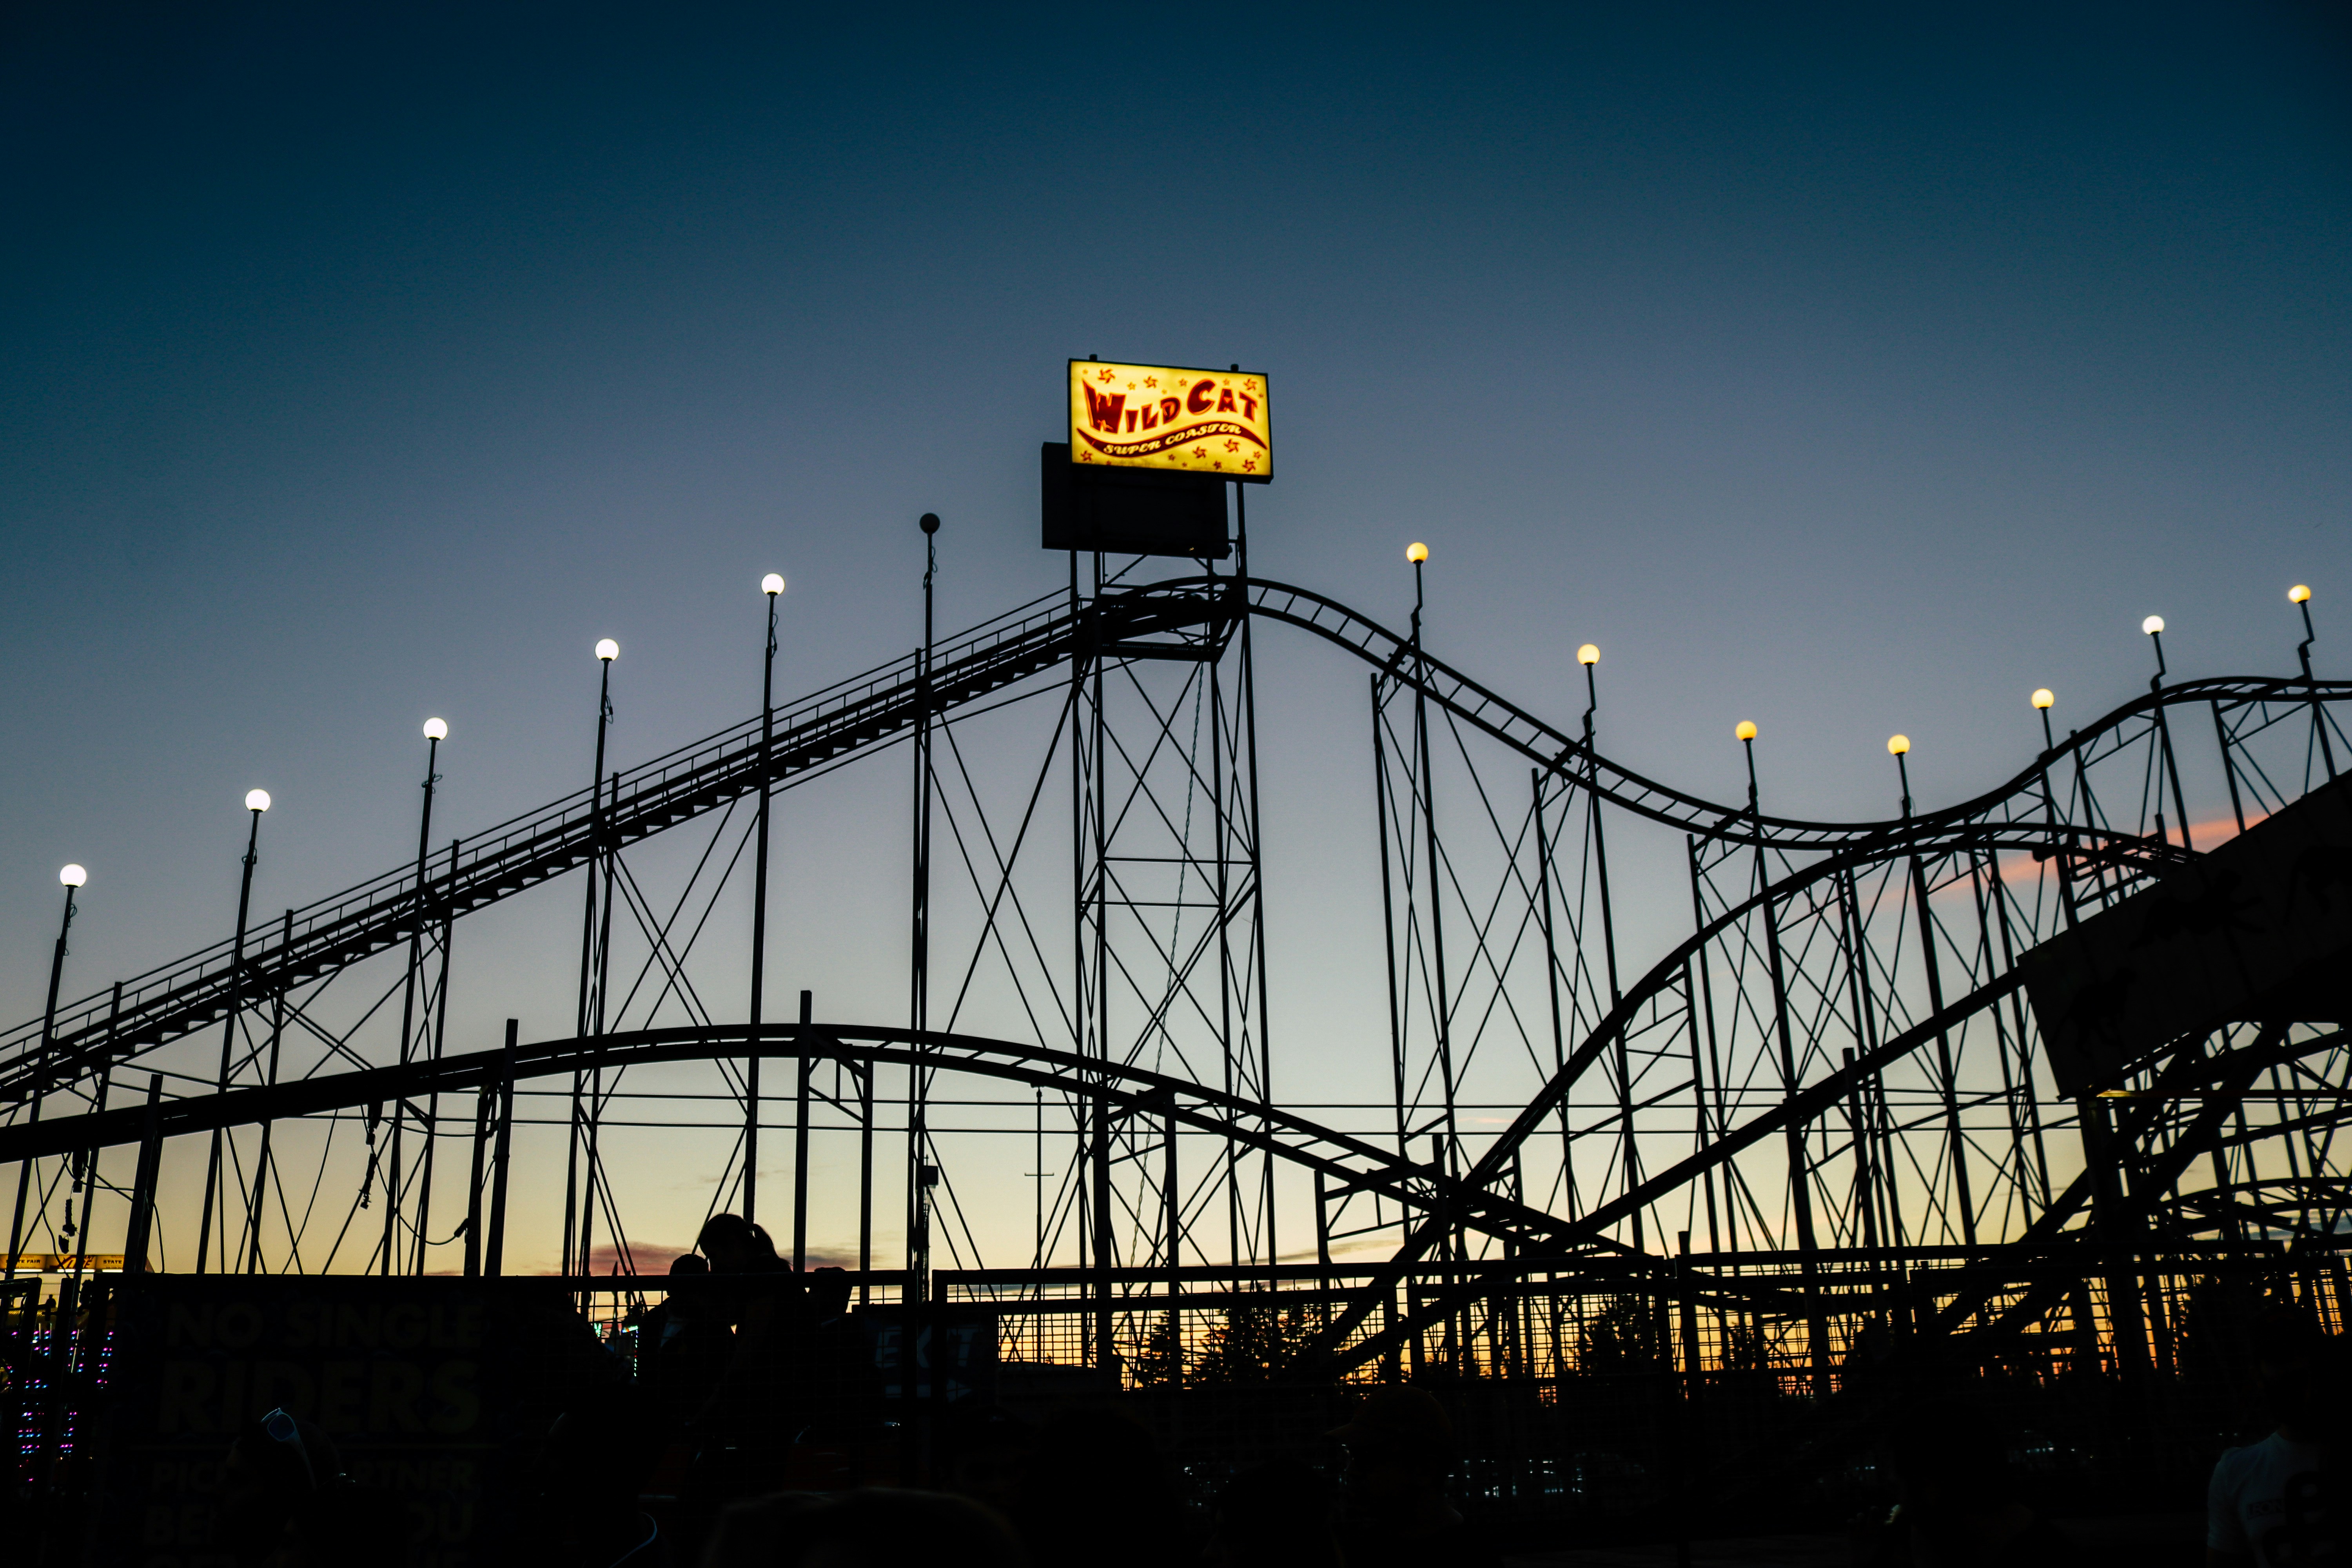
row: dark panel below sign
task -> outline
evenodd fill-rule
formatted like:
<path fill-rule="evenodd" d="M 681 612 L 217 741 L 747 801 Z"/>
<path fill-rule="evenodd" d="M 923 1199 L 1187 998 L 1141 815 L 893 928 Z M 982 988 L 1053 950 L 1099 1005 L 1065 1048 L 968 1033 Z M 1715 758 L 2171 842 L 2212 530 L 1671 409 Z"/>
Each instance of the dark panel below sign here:
<path fill-rule="evenodd" d="M 2338 1023 L 2352 1017 L 2352 777 L 2320 789 L 2146 889 L 2022 955 L 2026 984 L 2061 1088 L 2076 1094 L 2107 1087 L 2173 1040 L 2238 1021 Z"/>
<path fill-rule="evenodd" d="M 96 1523 L 96 1562 L 161 1568 L 232 1562 L 218 1491 L 223 1460 L 239 1430 L 276 1406 L 316 1425 L 335 1446 L 345 1471 L 404 1537 L 390 1555 L 413 1568 L 522 1561 L 515 1533 L 527 1481 L 521 1461 L 579 1391 L 624 1375 L 552 1281 L 442 1278 L 142 1276 L 124 1282 L 116 1328 L 105 1438 L 106 1503 Z"/>
<path fill-rule="evenodd" d="M 1226 523 L 1225 480 L 1221 477 L 1147 468 L 1072 464 L 1067 444 L 1045 443 L 1041 450 L 1041 489 L 1045 549 L 1224 560 L 1230 552 Z"/>

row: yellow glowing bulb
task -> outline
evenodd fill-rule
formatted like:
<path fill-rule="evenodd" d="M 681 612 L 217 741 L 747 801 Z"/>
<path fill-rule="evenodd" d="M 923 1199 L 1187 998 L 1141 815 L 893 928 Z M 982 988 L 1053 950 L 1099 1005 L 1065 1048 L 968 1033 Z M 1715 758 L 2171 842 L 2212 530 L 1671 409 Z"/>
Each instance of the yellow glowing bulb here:
<path fill-rule="evenodd" d="M 1588 643 L 1580 646 L 1577 651 L 1577 658 L 1580 664 L 1590 666 L 1596 665 L 1601 656 L 1597 645 Z"/>
<path fill-rule="evenodd" d="M 2160 616 L 2149 616 L 2144 619 L 2141 628 L 2144 634 L 2152 636 L 2161 633 L 2165 628 L 2165 623 Z"/>
<path fill-rule="evenodd" d="M 2288 595 L 2291 602 L 2300 605 L 2308 602 L 2312 596 L 2312 591 L 2308 585 L 2298 584 L 2291 588 Z"/>
<path fill-rule="evenodd" d="M 1759 734 L 1757 724 L 1749 721 L 1740 721 L 1736 727 L 1735 733 L 1737 739 L 1743 742 L 1752 742 Z"/>
<path fill-rule="evenodd" d="M 2054 694 L 2048 689 L 2036 689 L 2032 695 L 2032 705 L 2038 710 L 2048 710 L 2054 705 Z"/>
<path fill-rule="evenodd" d="M 1890 737 L 1886 744 L 1889 754 L 1900 757 L 1909 751 L 1911 743 L 1907 736 L 1899 733 Z"/>
<path fill-rule="evenodd" d="M 1425 543 L 1416 542 L 1410 545 L 1406 552 L 1409 562 L 1417 564 L 1424 563 L 1429 558 L 1429 549 Z"/>

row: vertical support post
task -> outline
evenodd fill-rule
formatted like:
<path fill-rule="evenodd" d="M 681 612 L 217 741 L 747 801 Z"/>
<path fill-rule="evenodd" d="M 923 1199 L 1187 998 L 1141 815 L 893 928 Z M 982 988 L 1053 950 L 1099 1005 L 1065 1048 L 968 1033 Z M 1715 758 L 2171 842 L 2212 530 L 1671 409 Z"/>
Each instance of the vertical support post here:
<path fill-rule="evenodd" d="M 1329 1221 L 1327 1205 L 1325 1175 L 1319 1164 L 1313 1171 L 1313 1194 L 1315 1208 L 1318 1298 L 1318 1328 L 1328 1329 L 1330 1321 L 1331 1263 Z"/>
<path fill-rule="evenodd" d="M 1404 1022 L 1398 977 L 1394 895 L 1391 871 L 1390 797 L 1384 735 L 1381 674 L 1376 672 L 1370 677 L 1371 729 L 1375 775 L 1376 829 L 1379 839 L 1393 1093 L 1397 1145 L 1400 1160 L 1409 1160 L 1411 1128 L 1407 1103 Z"/>
<path fill-rule="evenodd" d="M 799 1055 L 798 1061 L 794 1160 L 794 1188 L 793 1219 L 793 1266 L 795 1271 L 805 1271 L 808 1221 L 808 1193 L 811 1100 L 813 993 L 805 988 L 799 993 L 798 1027 L 795 1041 Z"/>
<path fill-rule="evenodd" d="M 415 1043 L 415 1016 L 429 901 L 428 854 L 438 740 L 428 731 L 428 766 L 423 784 L 423 801 L 415 874 L 415 889 L 404 980 L 397 1062 L 404 1068 L 411 1059 Z M 403 1096 L 394 1096 L 379 1272 L 388 1278 L 394 1270 L 403 1194 L 403 1145 L 406 1104 Z M 421 1216 L 415 1225 L 420 1256 L 425 1223 Z"/>
<path fill-rule="evenodd" d="M 1830 1345 L 1820 1277 L 1819 1253 L 1811 1193 L 1811 1164 L 1806 1147 L 1807 1126 L 1791 1115 L 1784 1129 L 1792 1207 L 1797 1227 L 1807 1316 L 1811 1378 L 1816 1398 L 1827 1398 L 1832 1392 Z M 1793 1101 L 1800 1092 L 1800 1073 L 1794 1052 L 1788 994 L 1775 900 L 1769 896 L 1770 882 L 1750 740 L 1744 742 L 1749 769 L 1748 808 L 1756 836 L 1754 870 L 1765 925 L 1767 955 L 1784 1095 Z"/>
<path fill-rule="evenodd" d="M 62 974 L 71 922 L 75 915 L 77 883 L 67 883 L 64 914 L 55 944 L 37 1063 L 37 1074 L 27 1123 L 39 1121 L 44 1097 Z M 33 1176 L 34 1162 L 29 1155 L 21 1163 L 6 1258 L 0 1261 L 0 1278 L 14 1279 L 23 1237 L 26 1207 Z"/>
<path fill-rule="evenodd" d="M 875 1067 L 870 1060 L 854 1068 L 858 1088 L 860 1124 L 858 1250 L 860 1306 L 871 1304 L 873 1184 L 874 1163 Z"/>
<path fill-rule="evenodd" d="M 478 1088 L 470 1151 L 470 1165 L 463 1273 L 467 1279 L 478 1278 L 482 1272 L 483 1191 L 486 1160 L 486 1145 L 488 1140 L 497 1089 L 495 1078 L 488 1078 Z"/>
<path fill-rule="evenodd" d="M 755 852 L 751 971 L 746 1057 L 744 1064 L 743 1218 L 755 1222 L 760 1119 L 761 1033 L 762 1025 L 772 785 L 773 667 L 777 648 L 776 609 L 782 579 L 772 575 L 761 584 L 768 603 L 763 659 L 761 723 L 759 759 L 759 793 L 755 821 Z"/>
<path fill-rule="evenodd" d="M 439 933 L 440 966 L 434 994 L 431 1059 L 437 1064 L 444 1057 L 448 1010 L 451 954 L 453 935 L 455 879 L 461 841 L 454 837 L 450 847 Z M 425 1272 L 439 1119 L 438 1089 L 429 1093 L 423 1119 L 424 1149 L 420 1165 L 412 1273 L 421 1276 Z"/>
<path fill-rule="evenodd" d="M 1565 1071 L 1564 1030 L 1551 879 L 1552 852 L 1547 826 L 1545 777 L 1541 770 L 1530 769 L 1537 861 L 1538 900 L 1547 977 L 1546 989 L 1556 1077 Z M 1571 1156 L 1573 1144 L 1569 1110 L 1569 1096 L 1560 1096 L 1558 1110 L 1560 1137 L 1561 1184 L 1568 1218 L 1579 1217 L 1579 1200 Z"/>
<path fill-rule="evenodd" d="M 1968 1161 L 1968 1145 L 1960 1121 L 1956 1072 L 1948 1030 L 1939 1028 L 1937 1035 L 1938 1079 L 1945 1113 L 1948 1152 L 1961 1225 L 1963 1245 L 1972 1250 L 1976 1246 L 1976 1223 Z M 1945 1005 L 1937 946 L 1937 927 L 1930 906 L 1927 877 L 1924 863 L 1915 848 L 1908 856 L 1908 870 L 1914 896 L 1919 943 L 1932 1014 L 1941 1015 Z M 1907 827 L 1912 816 L 1911 796 L 1907 784 L 1907 763 L 1900 753 L 1896 758 L 1904 780 L 1901 801 L 1903 819 Z"/>
<path fill-rule="evenodd" d="M 1252 639 L 1251 578 L 1244 485 L 1236 482 L 1234 498 L 1236 526 L 1236 609 L 1240 619 L 1241 681 L 1247 788 L 1248 858 L 1258 1050 L 1258 1081 L 1261 1105 L 1271 1107 L 1274 1100 L 1271 1072 L 1270 982 L 1266 948 L 1257 732 L 1255 721 L 1254 644 Z M 1273 1175 L 1274 1160 L 1270 1152 L 1264 1157 L 1264 1247 L 1270 1272 L 1276 1265 L 1279 1256 Z"/>
<path fill-rule="evenodd" d="M 1179 1181 L 1176 1122 L 1172 1112 L 1163 1120 L 1162 1228 L 1166 1287 L 1171 1301 L 1181 1292 L 1181 1203 Z"/>
<path fill-rule="evenodd" d="M 141 1139 L 133 1183 L 124 1250 L 124 1273 L 145 1273 L 151 1240 L 162 1150 L 160 1118 L 162 1074 L 151 1074 L 142 1116 Z"/>
<path fill-rule="evenodd" d="M 484 1273 L 493 1278 L 501 1275 L 507 1212 L 508 1183 L 515 1109 L 515 1069 L 519 1021 L 509 1017 L 505 1024 L 503 1056 L 499 1077 L 498 1119 L 490 1195 L 490 1214 L 484 1248 Z"/>
<path fill-rule="evenodd" d="M 906 1161 L 908 1184 L 909 1276 L 906 1300 L 928 1299 L 930 1210 L 928 1179 L 933 1168 L 928 1125 L 928 1100 L 930 1079 L 927 1058 L 931 836 L 934 797 L 931 668 L 935 643 L 936 515 L 926 513 L 918 522 L 925 537 L 926 565 L 923 580 L 923 642 L 915 658 L 914 787 L 912 807 L 908 1024 L 913 1060 L 909 1068 Z M 908 1355 L 916 1353 L 915 1327 L 910 1321 Z"/>
<path fill-rule="evenodd" d="M 261 1231 L 266 1189 L 272 1159 L 274 1121 L 266 1118 L 260 1122 L 255 1172 L 248 1207 L 246 1272 L 257 1274 L 264 1271 L 261 1258 Z M 287 987 L 282 983 L 273 995 L 268 1083 L 274 1088 L 279 1077 Z M 289 949 L 292 938 L 293 911 L 288 909 L 281 919 L 281 950 Z"/>
<path fill-rule="evenodd" d="M 600 693 L 592 780 L 585 877 L 585 895 L 575 1035 L 583 1038 L 592 1035 L 594 1001 L 593 991 L 598 974 L 597 950 L 599 874 L 604 868 L 604 764 L 608 730 L 614 714 L 609 696 L 609 677 L 617 645 L 605 642 L 597 646 L 600 667 Z M 580 1209 L 579 1175 L 585 1133 L 583 1095 L 587 1089 L 586 1074 L 575 1068 L 571 1091 L 563 1225 L 561 1247 L 562 1272 L 568 1277 L 575 1273 L 572 1241 Z M 584 1257 L 578 1263 L 584 1271 Z"/>
<path fill-rule="evenodd" d="M 1107 794 L 1105 743 L 1104 674 L 1099 648 L 1089 648 L 1086 663 L 1091 681 L 1091 712 L 1087 728 L 1091 752 L 1088 777 L 1093 952 L 1090 955 L 1090 994 L 1079 993 L 1089 1003 L 1097 1087 L 1089 1102 L 1088 1171 L 1096 1308 L 1092 1328 L 1093 1363 L 1100 1374 L 1118 1379 L 1113 1303 L 1116 1252 L 1110 1197 L 1110 1116 L 1107 1089 L 1110 1026 L 1108 946 Z M 1093 584 L 1096 605 L 1099 606 L 1102 581 L 1101 556 L 1093 557 Z"/>
<path fill-rule="evenodd" d="M 99 1185 L 99 1161 L 101 1150 L 93 1144 L 83 1155 L 84 1183 L 82 1192 L 82 1211 L 77 1235 L 74 1277 L 79 1280 L 86 1270 L 94 1198 Z M 112 1067 L 111 1038 L 119 1016 L 122 985 L 119 981 L 113 986 L 109 1023 L 109 1055 L 102 1070 L 93 1109 L 101 1113 L 107 1110 L 110 1093 Z"/>

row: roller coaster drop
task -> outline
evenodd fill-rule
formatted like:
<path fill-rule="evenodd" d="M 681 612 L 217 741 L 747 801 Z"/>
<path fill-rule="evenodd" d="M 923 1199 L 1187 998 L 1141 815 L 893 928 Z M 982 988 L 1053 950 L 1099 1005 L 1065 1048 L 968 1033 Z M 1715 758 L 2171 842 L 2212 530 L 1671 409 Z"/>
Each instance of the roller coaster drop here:
<path fill-rule="evenodd" d="M 515 1133 L 563 1140 L 562 1271 L 585 1289 L 637 1289 L 622 1198 L 606 1180 L 604 1132 L 633 1117 L 732 1151 L 718 1201 L 743 1205 L 761 1125 L 791 1128 L 793 1252 L 805 1258 L 814 1191 L 811 1143 L 855 1139 L 860 1299 L 986 1302 L 1003 1314 L 1005 1356 L 1178 1379 L 1208 1320 L 1241 1300 L 1289 1313 L 1291 1375 L 1564 1377 L 1588 1354 L 1597 1304 L 1639 1302 L 1661 1352 L 1690 1373 L 1758 1365 L 1826 1394 L 1869 1345 L 2038 1369 L 2161 1370 L 2174 1356 L 2182 1281 L 2235 1260 L 2278 1265 L 2333 1327 L 2347 1320 L 2345 1099 L 2352 1061 L 2338 1021 L 2267 1018 L 2189 1036 L 2109 1082 L 2060 1091 L 2021 981 L 2028 950 L 2197 858 L 2179 764 L 2208 729 L 2239 832 L 2336 778 L 2352 684 L 2299 675 L 2164 682 L 2047 746 L 2001 788 L 1937 810 L 1860 824 L 1788 820 L 1744 805 L 1712 804 L 1620 768 L 1595 743 L 1596 700 L 1567 734 L 1458 672 L 1424 647 L 1419 609 L 1402 637 L 1316 593 L 1253 577 L 1240 569 L 1149 583 L 1074 554 L 1068 589 L 635 768 L 383 876 L 19 1026 L 0 1039 L 0 1159 L 20 1167 L 22 1246 L 86 1250 L 106 1191 L 136 1268 L 160 1237 L 158 1171 L 173 1140 L 210 1141 L 196 1267 L 257 1272 L 457 1268 L 501 1271 Z M 1389 1095 L 1378 1131 L 1320 1125 L 1274 1091 L 1252 632 L 1303 630 L 1367 665 L 1384 947 Z M 905 742 L 917 763 L 909 1011 L 898 1023 L 765 1023 L 723 1016 L 707 930 L 751 837 L 741 808 Z M 449 952 L 459 918 L 578 869 L 588 886 L 575 1036 L 448 1050 Z M 1031 1256 L 990 1265 L 956 1194 L 982 1162 L 942 1113 L 1022 1133 L 1040 1160 Z M 1636 973 L 1622 901 L 1629 848 L 1669 856 L 1691 897 L 1691 933 Z M 1010 810 L 983 803 L 964 737 L 1012 707 L 1053 717 Z M 934 926 L 933 826 L 945 825 L 970 909 Z M 650 841 L 709 830 L 676 893 L 656 898 Z M 877 1196 L 904 1197 L 902 1268 L 875 1268 Z M 328 988 L 344 975 L 390 976 L 339 1025 Z M 1018 1038 L 977 1037 L 956 1025 L 987 1007 L 1021 1023 Z M 1046 849 L 1059 780 L 1070 792 L 1066 859 Z M 1047 1105 L 1074 1152 L 1057 1176 L 1045 1166 Z M 877 1137 L 897 1132 L 906 1153 L 877 1189 Z M 757 1089 L 761 1060 L 793 1064 L 789 1095 Z M 624 1276 L 587 1279 L 601 1230 Z M 969 1086 L 994 1101 L 941 1100 L 940 1078 Z M 931 1267 L 935 1230 L 960 1268 Z"/>

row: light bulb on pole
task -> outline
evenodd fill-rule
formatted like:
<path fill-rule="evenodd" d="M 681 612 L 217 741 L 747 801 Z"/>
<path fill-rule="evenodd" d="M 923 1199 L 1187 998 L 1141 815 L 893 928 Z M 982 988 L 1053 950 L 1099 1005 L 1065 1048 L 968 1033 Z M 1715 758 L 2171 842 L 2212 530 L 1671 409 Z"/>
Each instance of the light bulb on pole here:
<path fill-rule="evenodd" d="M 2045 735 L 2045 752 L 2054 750 L 2054 740 L 2050 715 L 2050 710 L 2054 704 L 2054 693 L 2049 689 L 2035 689 L 2031 697 L 2032 705 L 2039 711 Z"/>
<path fill-rule="evenodd" d="M 423 727 L 423 734 L 431 742 L 437 742 L 447 738 L 449 732 L 446 721 L 437 717 L 427 719 Z"/>
<path fill-rule="evenodd" d="M 1901 808 L 1904 818 L 1907 821 L 1912 814 L 1912 803 L 1907 778 L 1907 754 L 1912 746 L 1908 736 L 1898 733 L 1889 738 L 1885 750 L 1897 761 L 1901 787 Z"/>
<path fill-rule="evenodd" d="M 770 573 L 763 576 L 761 583 L 761 592 L 772 598 L 785 591 L 786 584 L 784 577 L 781 574 Z"/>
<path fill-rule="evenodd" d="M 85 868 L 77 863 L 69 863 L 59 869 L 58 879 L 61 885 L 70 889 L 79 889 L 87 883 L 88 874 Z"/>
<path fill-rule="evenodd" d="M 257 816 L 271 808 L 271 797 L 266 790 L 256 788 L 247 792 L 244 799 L 244 807 Z"/>
<path fill-rule="evenodd" d="M 594 647 L 594 655 L 596 658 L 608 664 L 618 658 L 619 647 L 616 640 L 608 637 L 599 640 Z"/>
<path fill-rule="evenodd" d="M 2151 639 L 2157 658 L 2157 672 L 2151 682 L 2152 690 L 2159 685 L 2166 672 L 2166 663 L 2162 647 L 2161 637 L 2166 626 L 2164 619 L 2159 616 L 2152 615 L 2146 617 L 2141 624 L 2141 631 Z"/>

